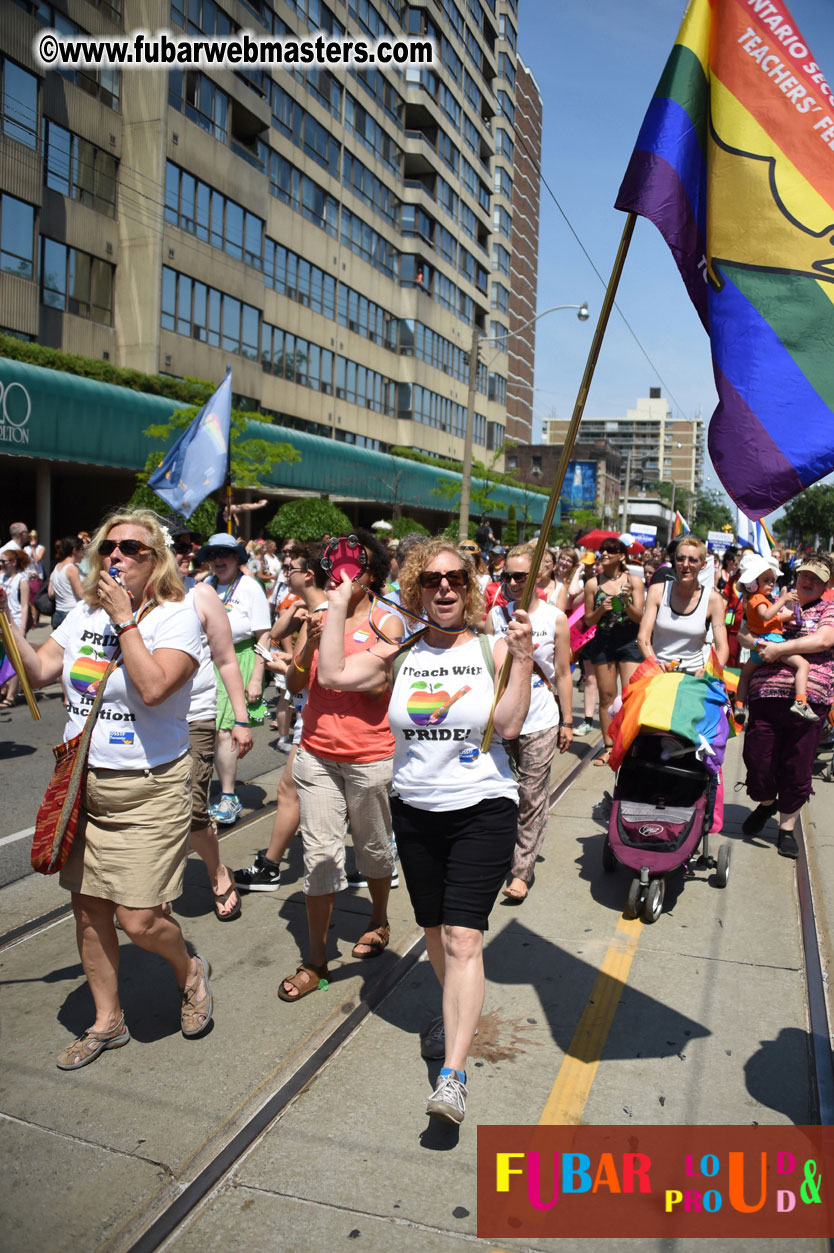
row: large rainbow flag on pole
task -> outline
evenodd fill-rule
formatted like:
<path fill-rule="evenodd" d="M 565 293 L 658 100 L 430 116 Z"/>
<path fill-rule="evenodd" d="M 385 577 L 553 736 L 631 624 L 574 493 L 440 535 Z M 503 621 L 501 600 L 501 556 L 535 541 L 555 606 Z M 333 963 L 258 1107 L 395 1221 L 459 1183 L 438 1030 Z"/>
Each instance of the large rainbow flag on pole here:
<path fill-rule="evenodd" d="M 672 252 L 710 340 L 719 403 L 709 427 L 709 452 L 725 489 L 753 521 L 783 504 L 834 467 L 834 96 L 785 5 L 768 0 L 692 0 L 648 110 L 615 205 L 649 218 L 658 227 Z"/>

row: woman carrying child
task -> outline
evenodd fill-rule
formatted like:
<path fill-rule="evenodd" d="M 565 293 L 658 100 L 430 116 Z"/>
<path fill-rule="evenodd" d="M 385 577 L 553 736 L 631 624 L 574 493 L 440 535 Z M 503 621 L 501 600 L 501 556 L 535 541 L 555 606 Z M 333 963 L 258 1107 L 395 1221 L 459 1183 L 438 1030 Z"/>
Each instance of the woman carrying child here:
<path fill-rule="evenodd" d="M 748 631 L 759 642 L 784 642 L 784 624 L 795 619 L 798 596 L 796 591 L 786 591 L 775 601 L 770 600 L 776 576 L 774 569 L 763 556 L 751 560 L 738 576 L 738 582 L 744 590 L 745 618 Z M 795 698 L 790 708 L 791 713 L 812 722 L 818 721 L 818 716 L 808 704 L 807 689 L 810 665 L 806 658 L 795 654 L 780 656 L 780 662 L 795 671 L 794 690 Z M 757 644 L 753 648 L 749 659 L 742 670 L 735 702 L 734 715 L 736 722 L 743 724 L 746 718 L 745 704 L 750 681 L 757 667 L 762 661 Z"/>

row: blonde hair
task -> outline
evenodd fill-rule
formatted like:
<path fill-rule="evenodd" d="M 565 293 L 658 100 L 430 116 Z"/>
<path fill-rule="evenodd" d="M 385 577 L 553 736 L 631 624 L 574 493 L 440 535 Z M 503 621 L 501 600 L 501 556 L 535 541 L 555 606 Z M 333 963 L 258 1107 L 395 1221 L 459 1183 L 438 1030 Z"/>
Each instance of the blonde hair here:
<path fill-rule="evenodd" d="M 475 564 L 467 551 L 461 549 L 452 541 L 443 537 L 435 537 L 414 547 L 408 554 L 400 570 L 399 582 L 401 603 L 414 614 L 422 611 L 422 589 L 418 581 L 419 574 L 423 572 L 431 561 L 442 552 L 450 552 L 460 559 L 462 568 L 468 571 L 470 577 L 464 600 L 464 623 L 472 628 L 483 620 L 485 609 L 484 599 L 477 581 Z"/>
<path fill-rule="evenodd" d="M 706 560 L 707 554 L 707 547 L 704 541 L 696 536 L 689 534 L 685 534 L 679 541 L 675 551 L 675 558 L 684 547 L 695 548 L 698 552 L 702 562 Z"/>
<path fill-rule="evenodd" d="M 99 546 L 116 526 L 127 525 L 142 528 L 148 535 L 148 547 L 152 550 L 154 567 L 145 589 L 146 598 L 158 604 L 168 601 L 177 602 L 184 600 L 185 592 L 172 551 L 168 548 L 161 521 L 153 511 L 147 509 L 124 510 L 109 515 L 94 534 L 87 553 L 90 563 L 90 569 L 83 582 L 83 599 L 92 609 L 99 605 L 97 590 L 100 573 L 106 565 L 109 569 L 110 560 L 101 556 Z"/>
<path fill-rule="evenodd" d="M 507 552 L 505 556 L 505 564 L 511 558 L 519 558 L 528 557 L 531 562 L 535 552 L 535 545 L 531 543 L 526 543 L 511 547 Z"/>

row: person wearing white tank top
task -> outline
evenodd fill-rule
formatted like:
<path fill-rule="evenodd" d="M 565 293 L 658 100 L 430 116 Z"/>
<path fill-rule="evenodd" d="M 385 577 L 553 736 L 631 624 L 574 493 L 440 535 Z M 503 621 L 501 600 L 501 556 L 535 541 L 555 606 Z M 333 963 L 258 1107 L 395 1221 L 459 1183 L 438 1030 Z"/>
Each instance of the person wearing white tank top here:
<path fill-rule="evenodd" d="M 505 747 L 518 772 L 519 790 L 518 831 L 511 869 L 511 880 L 503 893 L 509 900 L 520 904 L 525 899 L 534 876 L 534 867 L 546 833 L 551 765 L 556 747 L 563 753 L 571 746 L 573 736 L 569 627 L 564 611 L 534 597 L 530 609 L 534 655 L 534 669 L 529 710 L 520 735 L 505 742 Z M 505 633 L 528 581 L 535 545 L 527 544 L 509 549 L 502 577 L 507 606 L 494 608 L 487 617 L 486 630 L 497 637 Z"/>
<path fill-rule="evenodd" d="M 656 659 L 664 671 L 681 670 L 697 675 L 704 674 L 708 628 L 712 627 L 712 639 L 720 664 L 727 665 L 729 651 L 724 620 L 725 602 L 718 592 L 703 586 L 698 577 L 706 561 L 706 547 L 700 539 L 687 535 L 679 542 L 674 555 L 675 579 L 649 586 L 643 617 L 638 635 L 638 645 L 644 657 Z"/>
<path fill-rule="evenodd" d="M 522 731 L 530 700 L 533 658 L 530 617 L 519 610 L 503 637 L 490 645 L 473 630 L 483 617 L 484 605 L 471 558 L 450 541 L 436 538 L 414 548 L 400 570 L 401 603 L 417 620 L 428 619 L 427 630 L 404 650 L 383 643 L 345 658 L 343 636 L 350 589 L 348 580 L 329 594 L 330 605 L 319 650 L 319 681 L 334 689 L 370 692 L 394 680 L 388 715 L 395 742 L 391 811 L 402 868 L 418 924 L 425 929 L 427 954 L 443 991 L 443 1011 L 421 1035 L 422 1056 L 444 1060 L 435 1089 L 425 1105 L 429 1116 L 459 1124 L 464 1118 L 467 1091 L 465 1067 L 484 1002 L 483 931 L 512 860 L 517 824 L 517 792 L 501 737 L 514 738 Z M 495 703 L 495 686 L 508 652 L 514 657 L 507 688 Z M 495 734 L 487 751 L 481 749 L 491 710 Z"/>

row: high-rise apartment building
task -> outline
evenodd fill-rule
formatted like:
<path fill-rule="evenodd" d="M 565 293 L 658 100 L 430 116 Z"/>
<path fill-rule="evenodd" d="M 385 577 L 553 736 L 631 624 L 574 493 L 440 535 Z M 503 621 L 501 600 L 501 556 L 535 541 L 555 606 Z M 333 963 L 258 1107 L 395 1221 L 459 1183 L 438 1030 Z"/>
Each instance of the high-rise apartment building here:
<path fill-rule="evenodd" d="M 533 414 L 537 295 L 541 155 L 542 139 L 542 100 L 535 78 L 519 56 L 516 66 L 515 136 L 511 166 L 513 170 L 512 207 L 513 212 L 510 265 L 510 335 L 506 342 L 508 357 L 507 413 L 507 436 L 518 443 L 531 444 L 533 437 Z M 493 265 L 502 256 L 500 244 L 494 244 Z M 496 161 L 495 189 L 498 194 L 500 161 Z"/>
<path fill-rule="evenodd" d="M 668 402 L 661 397 L 660 388 L 652 387 L 648 398 L 637 399 L 636 408 L 628 410 L 624 418 L 582 418 L 579 437 L 584 441 L 608 440 L 622 456 L 621 487 L 633 494 L 651 482 L 673 482 L 679 487 L 692 492 L 700 491 L 703 485 L 705 446 L 704 424 L 700 417 L 693 419 L 673 419 Z M 544 422 L 543 443 L 563 443 L 569 424 L 569 420 L 552 418 Z M 630 481 L 626 486 L 626 477 L 630 473 Z"/>
<path fill-rule="evenodd" d="M 467 415 L 468 363 L 474 327 L 487 338 L 510 332 L 515 217 L 524 214 L 524 257 L 527 287 L 535 283 L 537 217 L 527 179 L 520 200 L 514 191 L 518 95 L 522 85 L 532 81 L 518 71 L 516 0 L 8 0 L 0 6 L 0 329 L 53 346 L 149 372 L 220 380 L 229 362 L 238 403 L 272 421 L 332 439 L 386 451 L 396 444 L 461 459 Z M 291 69 L 75 69 L 45 73 L 33 62 L 32 41 L 40 30 L 115 36 L 137 30 L 222 37 L 246 29 L 259 36 L 332 35 L 432 38 L 435 64 L 359 72 Z M 507 356 L 483 354 L 475 399 L 474 456 L 501 446 L 507 422 Z M 538 93 L 523 85 L 525 111 Z"/>

